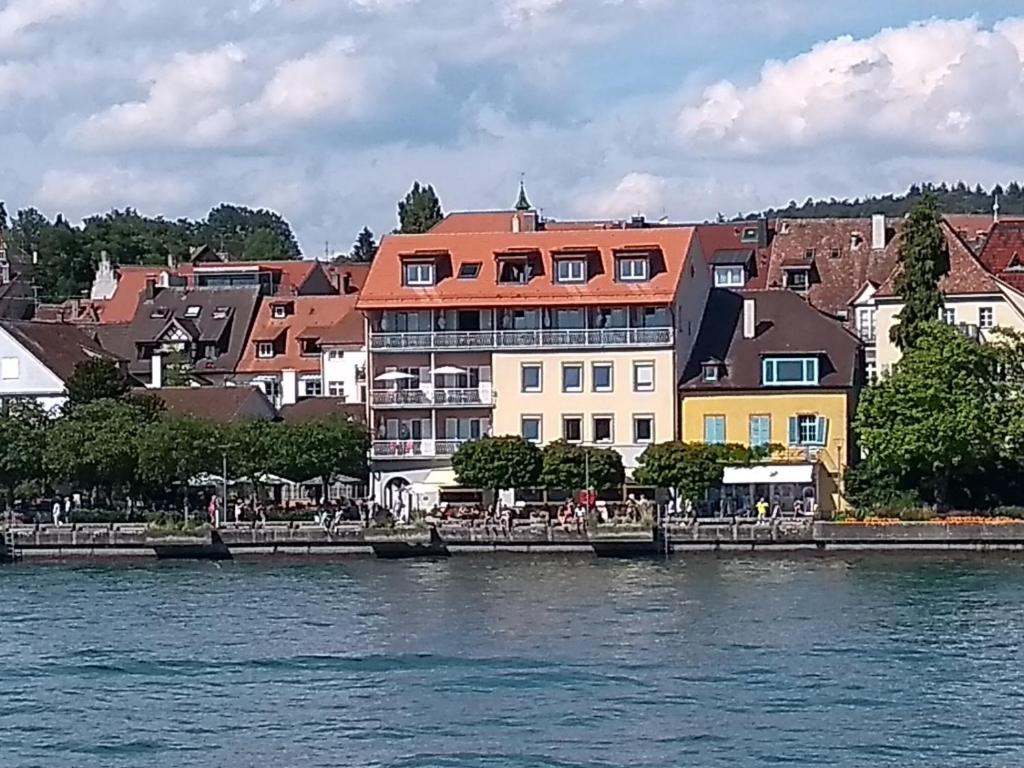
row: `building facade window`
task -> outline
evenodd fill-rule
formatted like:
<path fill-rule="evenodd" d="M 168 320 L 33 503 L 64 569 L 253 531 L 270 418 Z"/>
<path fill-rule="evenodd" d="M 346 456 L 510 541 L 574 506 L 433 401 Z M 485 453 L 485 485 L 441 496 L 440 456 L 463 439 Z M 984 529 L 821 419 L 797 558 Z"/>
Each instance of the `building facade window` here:
<path fill-rule="evenodd" d="M 521 391 L 525 393 L 537 393 L 542 391 L 542 366 L 539 364 L 523 364 L 521 367 Z"/>
<path fill-rule="evenodd" d="M 714 267 L 714 283 L 715 287 L 732 288 L 742 287 L 745 282 L 745 271 L 743 266 L 737 265 L 725 265 Z"/>
<path fill-rule="evenodd" d="M 559 283 L 582 283 L 586 281 L 586 263 L 584 259 L 558 259 L 555 263 L 555 280 Z"/>
<path fill-rule="evenodd" d="M 582 442 L 583 437 L 582 433 L 583 431 L 582 427 L 583 419 L 579 416 L 563 416 L 562 423 L 562 435 L 563 439 L 569 442 Z"/>
<path fill-rule="evenodd" d="M 257 357 L 262 358 L 273 358 L 275 353 L 274 346 L 272 342 L 257 342 Z"/>
<path fill-rule="evenodd" d="M 648 259 L 645 257 L 625 257 L 617 259 L 617 277 L 620 282 L 642 282 L 648 280 Z"/>
<path fill-rule="evenodd" d="M 598 416 L 594 416 L 592 425 L 593 433 L 593 441 L 596 443 L 609 443 L 613 442 L 614 436 L 614 421 L 612 416 L 608 415 L 602 415 Z"/>
<path fill-rule="evenodd" d="M 941 314 L 941 320 L 948 325 L 956 325 L 957 320 L 955 307 L 943 307 Z"/>
<path fill-rule="evenodd" d="M 749 421 L 749 443 L 750 447 L 755 448 L 767 446 L 771 443 L 771 417 L 768 415 L 751 415 Z"/>
<path fill-rule="evenodd" d="M 828 419 L 822 416 L 814 415 L 797 415 L 789 418 L 789 444 L 795 446 L 824 446 L 827 440 Z"/>
<path fill-rule="evenodd" d="M 704 363 L 702 366 L 702 379 L 706 382 L 717 382 L 719 379 L 719 369 L 720 367 L 718 363 Z"/>
<path fill-rule="evenodd" d="M 651 443 L 654 439 L 654 418 L 650 415 L 634 415 L 633 420 L 633 442 L 636 444 Z"/>
<path fill-rule="evenodd" d="M 723 415 L 704 415 L 704 442 L 708 444 L 724 444 L 726 441 L 726 417 Z"/>
<path fill-rule="evenodd" d="M 819 384 L 819 362 L 817 358 L 767 358 L 762 361 L 762 382 L 764 386 L 813 386 Z"/>
<path fill-rule="evenodd" d="M 980 307 L 978 311 L 978 326 L 982 329 L 990 329 L 994 327 L 994 312 L 992 307 Z"/>
<path fill-rule="evenodd" d="M 595 392 L 609 392 L 613 391 L 613 365 L 610 363 L 594 363 L 592 366 L 592 390 Z"/>
<path fill-rule="evenodd" d="M 306 397 L 320 397 L 323 393 L 323 384 L 320 377 L 309 377 L 300 379 L 301 396 Z"/>
<path fill-rule="evenodd" d="M 343 382 L 337 381 L 330 381 L 328 384 L 328 394 L 332 397 L 343 398 L 345 395 L 345 391 Z"/>
<path fill-rule="evenodd" d="M 856 327 L 857 335 L 864 341 L 871 342 L 875 340 L 877 323 L 877 309 L 874 307 L 858 307 L 856 310 Z"/>
<path fill-rule="evenodd" d="M 434 286 L 434 267 L 433 263 L 414 262 L 404 264 L 403 269 L 404 284 L 407 286 Z"/>
<path fill-rule="evenodd" d="M 582 364 L 569 364 L 567 363 L 562 365 L 562 391 L 566 393 L 578 393 L 583 391 L 583 368 Z"/>
<path fill-rule="evenodd" d="M 634 362 L 633 369 L 633 389 L 637 392 L 652 392 L 655 388 L 655 367 L 653 362 Z"/>
<path fill-rule="evenodd" d="M 535 443 L 540 443 L 542 440 L 542 418 L 539 416 L 521 416 L 521 436 L 526 440 Z"/>

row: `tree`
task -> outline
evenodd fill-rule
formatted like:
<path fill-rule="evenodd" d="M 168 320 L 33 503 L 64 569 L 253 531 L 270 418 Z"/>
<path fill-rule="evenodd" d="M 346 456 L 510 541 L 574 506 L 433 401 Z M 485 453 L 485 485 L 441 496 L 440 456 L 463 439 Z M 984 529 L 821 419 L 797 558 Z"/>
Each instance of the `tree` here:
<path fill-rule="evenodd" d="M 185 354 L 179 349 L 173 349 L 167 353 L 163 362 L 163 386 L 172 387 L 183 387 L 190 386 L 192 368 Z"/>
<path fill-rule="evenodd" d="M 375 240 L 373 233 L 368 227 L 364 227 L 360 232 L 349 254 L 348 259 L 352 261 L 361 262 L 368 262 L 372 261 L 378 250 L 378 246 Z"/>
<path fill-rule="evenodd" d="M 58 301 L 83 295 L 90 285 L 95 273 L 96 262 L 86 249 L 80 230 L 70 226 L 59 214 L 53 224 L 42 229 L 39 233 L 37 242 L 28 252 L 38 250 L 39 264 L 36 270 L 36 282 L 42 300 Z"/>
<path fill-rule="evenodd" d="M 49 220 L 35 208 L 27 208 L 18 211 L 11 225 L 12 242 L 17 249 L 27 255 L 38 249 L 42 233 L 51 226 Z"/>
<path fill-rule="evenodd" d="M 91 358 L 78 364 L 66 383 L 69 405 L 74 407 L 102 399 L 122 399 L 129 393 L 130 386 L 123 368 L 113 361 L 105 358 Z"/>
<path fill-rule="evenodd" d="M 978 344 L 936 320 L 920 325 L 914 345 L 909 347 L 891 374 L 863 392 L 855 420 L 855 430 L 876 471 L 885 468 L 893 491 L 914 491 L 922 500 L 943 507 L 959 504 L 982 506 L 993 496 L 991 483 L 977 483 L 1005 457 L 1010 426 L 1021 423 L 1019 389 L 1016 394 L 1009 388 L 998 359 L 1004 353 L 997 346 Z"/>
<path fill-rule="evenodd" d="M 897 276 L 895 286 L 905 305 L 896 318 L 900 321 L 891 331 L 891 340 L 904 352 L 914 345 L 926 326 L 934 322 L 943 308 L 943 299 L 938 287 L 939 279 L 949 271 L 949 254 L 941 223 L 941 217 L 934 196 L 927 194 L 914 206 L 902 230 L 899 251 L 900 270 Z"/>
<path fill-rule="evenodd" d="M 226 252 L 231 260 L 284 260 L 301 258 L 301 252 L 291 227 L 278 213 L 265 209 L 254 210 L 246 207 L 227 204 L 221 204 L 210 211 L 206 219 L 195 227 L 195 245 L 207 244 L 216 250 Z"/>
<path fill-rule="evenodd" d="M 362 424 L 343 418 L 333 418 L 324 420 L 295 424 L 284 424 L 276 427 L 275 456 L 274 461 L 279 473 L 298 481 L 306 481 L 318 476 L 321 481 L 322 498 L 326 499 L 328 487 L 333 484 L 339 475 L 346 475 L 364 479 L 367 475 L 366 457 L 369 446 L 369 438 L 366 428 Z"/>
<path fill-rule="evenodd" d="M 422 188 L 419 182 L 415 181 L 410 191 L 403 200 L 398 203 L 398 214 L 400 225 L 400 234 L 414 234 L 426 232 L 443 219 L 443 214 L 439 200 L 431 184 Z"/>
<path fill-rule="evenodd" d="M 540 480 L 543 464 L 542 452 L 536 445 L 518 436 L 503 436 L 484 438 L 463 444 L 451 459 L 460 486 L 494 491 L 495 505 L 501 490 L 536 487 Z"/>
<path fill-rule="evenodd" d="M 545 487 L 567 491 L 590 490 L 605 490 L 621 486 L 624 481 L 625 475 L 621 454 L 611 449 L 578 446 L 562 439 L 548 444 L 543 450 L 543 462 L 541 480 Z"/>
<path fill-rule="evenodd" d="M 163 414 L 139 432 L 137 446 L 137 468 L 134 485 L 148 495 L 164 496 L 177 485 L 177 491 L 185 491 L 188 480 L 203 472 L 218 472 L 221 464 L 220 429 L 212 424 Z"/>
<path fill-rule="evenodd" d="M 674 500 L 688 499 L 696 503 L 706 498 L 709 491 L 721 486 L 725 466 L 747 464 L 762 456 L 770 447 L 763 449 L 750 449 L 740 444 L 721 444 L 687 443 L 676 441 L 649 445 L 638 459 L 638 466 L 634 473 L 634 481 L 640 484 L 670 490 Z"/>
<path fill-rule="evenodd" d="M 19 484 L 42 478 L 40 469 L 43 463 L 47 428 L 50 422 L 49 418 L 36 401 L 29 399 L 19 399 L 4 404 L 0 414 L 0 483 L 5 491 L 5 501 L 8 509 L 13 506 L 15 490 Z"/>

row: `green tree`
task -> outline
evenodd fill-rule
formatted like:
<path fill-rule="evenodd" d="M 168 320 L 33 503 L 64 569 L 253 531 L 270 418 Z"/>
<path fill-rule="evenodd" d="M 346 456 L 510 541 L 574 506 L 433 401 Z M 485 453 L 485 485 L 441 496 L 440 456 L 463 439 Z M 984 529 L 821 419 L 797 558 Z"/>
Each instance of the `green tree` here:
<path fill-rule="evenodd" d="M 181 495 L 186 491 L 188 480 L 204 472 L 219 472 L 221 463 L 221 431 L 216 425 L 195 420 L 178 418 L 165 413 L 147 424 L 146 428 L 139 431 L 137 445 L 137 468 L 134 485 L 149 496 L 167 497 L 172 490 Z"/>
<path fill-rule="evenodd" d="M 284 260 L 301 258 L 301 252 L 291 227 L 278 213 L 265 209 L 254 209 L 228 204 L 221 204 L 210 211 L 206 219 L 195 227 L 195 245 L 208 244 L 216 250 L 226 252 L 231 260 Z"/>
<path fill-rule="evenodd" d="M 423 186 L 416 180 L 404 199 L 398 203 L 399 232 L 403 234 L 416 234 L 426 232 L 443 219 L 443 215 L 439 199 L 431 185 Z"/>
<path fill-rule="evenodd" d="M 539 447 L 518 436 L 484 437 L 483 438 L 463 444 L 452 458 L 452 465 L 461 486 L 494 491 L 495 505 L 501 490 L 536 487 L 540 480 L 543 464 L 543 456 Z"/>
<path fill-rule="evenodd" d="M 995 346 L 978 344 L 934 319 L 918 328 L 916 341 L 905 353 L 890 375 L 863 391 L 854 424 L 860 443 L 877 468 L 886 468 L 894 491 L 913 491 L 924 501 L 945 507 L 955 504 L 984 504 L 986 494 L 973 480 L 998 463 L 1005 453 L 1010 425 L 1021 423 L 1019 391 L 1013 394 L 1000 370 L 999 357 L 1003 353 Z"/>
<path fill-rule="evenodd" d="M 221 436 L 220 456 L 226 457 L 229 478 L 248 477 L 258 491 L 262 476 L 280 472 L 282 462 L 280 456 L 279 437 L 282 433 L 281 425 L 261 420 L 230 423 L 224 427 Z"/>
<path fill-rule="evenodd" d="M 373 233 L 368 227 L 364 227 L 360 232 L 348 256 L 348 260 L 359 262 L 371 262 L 379 249 Z"/>
<path fill-rule="evenodd" d="M 15 489 L 21 484 L 42 478 L 42 469 L 47 430 L 51 420 L 35 400 L 19 399 L 4 403 L 0 411 L 0 483 L 5 491 L 5 501 L 8 509 L 13 506 Z"/>
<path fill-rule="evenodd" d="M 939 279 L 949 271 L 949 257 L 947 244 L 941 223 L 942 219 L 934 195 L 926 194 L 912 208 L 901 232 L 899 251 L 900 270 L 897 276 L 895 287 L 905 304 L 897 317 L 899 321 L 891 330 L 892 341 L 903 351 L 912 347 L 927 326 L 938 318 L 943 306 L 943 299 L 938 287 Z"/>
<path fill-rule="evenodd" d="M 621 486 L 624 481 L 625 473 L 621 455 L 612 449 L 578 446 L 562 439 L 548 444 L 543 450 L 543 462 L 541 480 L 544 486 L 550 489 L 557 489 L 571 492 L 588 489 L 588 477 L 590 490 L 606 490 Z"/>
<path fill-rule="evenodd" d="M 11 239 L 14 246 L 24 254 L 29 255 L 34 251 L 38 250 L 42 234 L 52 226 L 48 219 L 35 208 L 26 208 L 18 211 L 11 225 Z"/>
<path fill-rule="evenodd" d="M 274 462 L 278 473 L 298 481 L 306 481 L 318 476 L 321 480 L 321 498 L 326 498 L 328 488 L 341 474 L 364 479 L 367 475 L 366 457 L 369 446 L 369 437 L 364 425 L 344 418 L 333 418 L 305 423 L 277 425 Z"/>
<path fill-rule="evenodd" d="M 95 274 L 96 261 L 87 251 L 80 230 L 69 225 L 59 214 L 54 223 L 42 229 L 38 236 L 39 263 L 36 272 L 36 281 L 41 299 L 51 301 L 61 301 L 67 298 L 81 296 L 86 292 Z"/>
<path fill-rule="evenodd" d="M 669 490 L 676 503 L 686 498 L 696 503 L 705 499 L 709 491 L 721 486 L 725 467 L 731 465 L 741 465 L 749 463 L 763 456 L 765 450 L 753 450 L 738 444 L 722 444 L 686 443 L 675 441 L 649 445 L 638 459 L 638 466 L 633 475 L 636 483 Z"/>
<path fill-rule="evenodd" d="M 113 361 L 105 358 L 91 358 L 78 364 L 66 383 L 69 405 L 74 407 L 102 399 L 123 399 L 130 390 L 130 385 L 123 368 Z"/>
<path fill-rule="evenodd" d="M 169 387 L 185 387 L 190 385 L 192 368 L 185 354 L 180 349 L 172 349 L 165 357 L 163 364 L 163 385 Z"/>

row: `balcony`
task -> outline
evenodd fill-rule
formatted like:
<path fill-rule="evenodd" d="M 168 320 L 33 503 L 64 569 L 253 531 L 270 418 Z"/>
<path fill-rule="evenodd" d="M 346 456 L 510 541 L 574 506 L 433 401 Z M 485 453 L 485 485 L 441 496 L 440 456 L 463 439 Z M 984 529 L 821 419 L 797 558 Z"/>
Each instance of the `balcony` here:
<path fill-rule="evenodd" d="M 379 389 L 370 391 L 371 405 L 376 408 L 420 408 L 443 407 L 455 408 L 464 407 L 492 407 L 494 403 L 494 392 L 491 386 L 475 388 L 434 388 L 429 385 L 414 389 Z"/>
<path fill-rule="evenodd" d="M 604 349 L 642 347 L 671 347 L 674 342 L 674 329 L 670 327 L 652 328 L 625 328 L 546 330 L 460 331 L 372 333 L 370 337 L 370 349 L 376 352 L 423 350 L 450 351 L 492 349 L 591 348 Z"/>
<path fill-rule="evenodd" d="M 371 447 L 371 457 L 375 459 L 437 458 L 451 457 L 466 440 L 430 439 L 419 440 L 401 439 L 385 439 L 383 440 L 374 440 Z"/>

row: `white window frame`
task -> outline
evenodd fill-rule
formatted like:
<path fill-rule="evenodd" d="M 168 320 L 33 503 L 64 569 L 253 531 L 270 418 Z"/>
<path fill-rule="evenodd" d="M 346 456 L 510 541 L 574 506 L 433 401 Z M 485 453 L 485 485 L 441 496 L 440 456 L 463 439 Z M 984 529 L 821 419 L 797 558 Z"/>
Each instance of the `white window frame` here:
<path fill-rule="evenodd" d="M 635 361 L 633 364 L 633 392 L 647 393 L 655 391 L 656 382 L 655 365 L 654 361 Z M 650 369 L 650 378 L 649 382 L 641 382 L 640 371 Z"/>
<path fill-rule="evenodd" d="M 542 443 L 543 439 L 543 419 L 541 415 L 533 414 L 526 414 L 521 415 L 520 426 L 520 435 L 526 440 L 538 444 Z M 527 422 L 536 422 L 537 427 L 536 432 L 537 433 L 535 438 L 527 436 L 525 426 Z"/>
<path fill-rule="evenodd" d="M 940 317 L 943 322 L 948 325 L 953 326 L 957 325 L 956 308 L 954 307 L 943 307 L 940 313 Z"/>
<path fill-rule="evenodd" d="M 258 358 L 265 359 L 269 359 L 275 357 L 274 343 L 272 342 L 261 341 L 257 343 L 256 353 Z"/>
<path fill-rule="evenodd" d="M 581 258 L 562 258 L 555 261 L 555 281 L 558 283 L 582 283 L 586 282 L 586 260 Z"/>
<path fill-rule="evenodd" d="M 770 414 L 751 414 L 748 418 L 748 441 L 751 448 L 763 447 L 771 444 L 772 418 Z M 755 432 L 754 427 L 755 421 L 759 424 L 767 423 L 767 436 L 762 442 L 755 442 Z"/>
<path fill-rule="evenodd" d="M 617 278 L 619 282 L 646 282 L 649 278 L 649 259 L 645 256 L 637 256 L 635 257 L 619 257 L 616 266 Z"/>
<path fill-rule="evenodd" d="M 714 283 L 715 287 L 731 288 L 734 287 L 742 287 L 745 282 L 745 268 L 741 265 L 719 265 L 714 267 Z"/>
<path fill-rule="evenodd" d="M 0 379 L 7 380 L 16 380 L 20 378 L 20 360 L 16 357 L 4 357 L 0 359 Z"/>
<path fill-rule="evenodd" d="M 592 391 L 598 393 L 609 393 L 614 391 L 614 365 L 609 362 L 594 362 L 591 367 L 591 371 Z M 598 387 L 597 369 L 608 369 L 608 382 L 607 386 Z"/>
<path fill-rule="evenodd" d="M 540 393 L 543 389 L 543 366 L 539 363 L 523 363 L 520 367 L 520 384 L 522 393 Z M 537 385 L 535 388 L 526 386 L 525 373 L 527 369 L 537 369 Z"/>
<path fill-rule="evenodd" d="M 710 445 L 721 445 L 727 443 L 727 419 L 725 415 L 721 414 L 706 414 L 703 418 L 703 433 L 704 443 Z M 721 440 L 715 440 L 713 443 L 709 438 L 709 431 L 708 427 L 711 422 L 721 425 Z"/>
<path fill-rule="evenodd" d="M 596 444 L 609 445 L 614 444 L 615 438 L 615 420 L 613 414 L 594 414 L 592 417 L 591 429 L 592 427 L 592 441 Z M 609 424 L 609 437 L 602 439 L 597 438 L 597 424 L 598 420 L 607 420 Z"/>
<path fill-rule="evenodd" d="M 762 362 L 762 385 L 768 387 L 799 387 L 818 386 L 820 382 L 820 365 L 817 357 L 795 357 L 791 358 L 779 357 L 765 358 Z M 801 381 L 778 381 L 777 368 L 779 363 L 802 363 L 804 375 Z"/>
<path fill-rule="evenodd" d="M 810 269 L 793 269 L 785 271 L 785 287 L 791 290 L 801 292 L 808 290 L 810 285 Z M 800 284 L 792 278 L 797 275 L 801 275 Z"/>
<path fill-rule="evenodd" d="M 633 444 L 653 444 L 655 441 L 655 419 L 653 414 L 634 414 L 632 418 L 633 428 Z M 649 437 L 641 440 L 638 436 L 637 424 L 642 421 L 649 422 Z"/>
<path fill-rule="evenodd" d="M 561 381 L 563 393 L 582 393 L 584 390 L 584 367 L 582 363 L 563 363 L 561 367 Z M 566 372 L 574 369 L 579 371 L 579 382 L 576 386 L 569 388 L 566 382 Z"/>
<path fill-rule="evenodd" d="M 435 275 L 434 264 L 429 262 L 408 262 L 403 264 L 403 281 L 405 286 L 412 287 L 432 287 L 435 283 Z"/>
<path fill-rule="evenodd" d="M 272 319 L 278 319 L 276 320 L 286 319 L 287 315 L 287 309 L 285 305 L 281 304 L 272 305 Z"/>
<path fill-rule="evenodd" d="M 186 307 L 184 315 L 185 318 L 190 319 L 199 318 L 201 311 L 201 307 L 198 305 L 191 305 Z"/>
<path fill-rule="evenodd" d="M 307 377 L 300 377 L 299 384 L 301 395 L 303 397 L 323 397 L 323 382 L 321 378 L 317 376 L 309 376 Z M 314 385 L 318 392 L 310 392 L 310 385 Z"/>
<path fill-rule="evenodd" d="M 994 308 L 990 306 L 979 307 L 978 314 L 978 327 L 983 330 L 992 329 L 994 326 Z"/>
<path fill-rule="evenodd" d="M 344 382 L 333 380 L 328 382 L 327 386 L 328 396 L 338 398 L 344 398 L 345 392 Z"/>
<path fill-rule="evenodd" d="M 759 239 L 759 235 L 758 228 L 748 226 L 742 228 L 740 242 L 743 243 L 756 243 Z"/>

